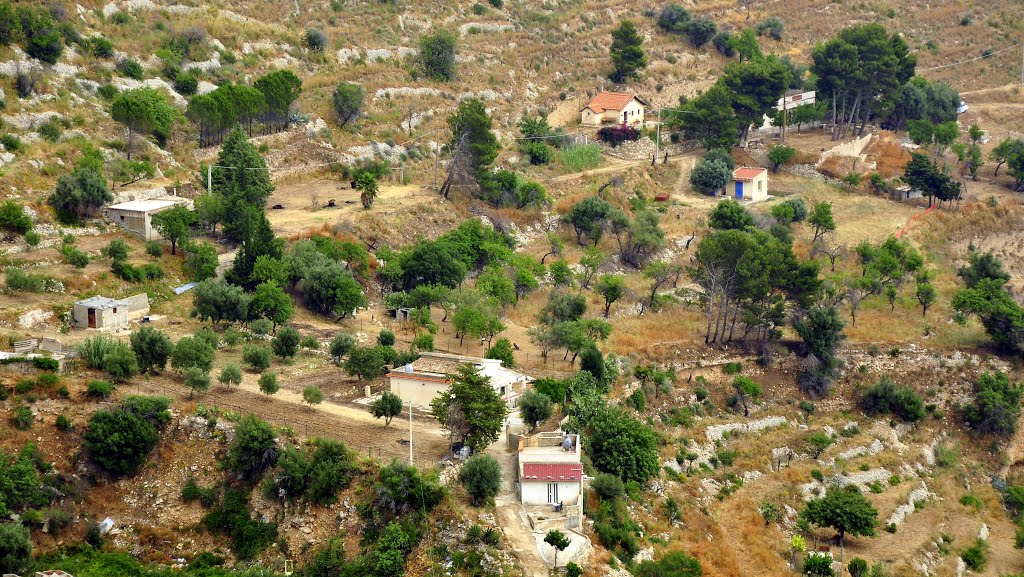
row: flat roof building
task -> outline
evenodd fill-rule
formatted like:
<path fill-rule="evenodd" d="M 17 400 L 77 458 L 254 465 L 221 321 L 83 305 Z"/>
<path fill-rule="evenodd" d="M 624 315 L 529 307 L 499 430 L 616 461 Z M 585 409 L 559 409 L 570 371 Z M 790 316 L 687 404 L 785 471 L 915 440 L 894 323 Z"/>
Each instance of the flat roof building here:
<path fill-rule="evenodd" d="M 162 237 L 152 225 L 152 216 L 158 213 L 178 205 L 182 205 L 191 210 L 191 202 L 187 199 L 180 197 L 167 197 L 145 200 L 135 200 L 111 205 L 106 208 L 107 219 L 129 231 L 140 236 L 145 240 L 155 240 Z"/>
<path fill-rule="evenodd" d="M 142 293 L 122 299 L 114 299 L 102 296 L 95 296 L 75 302 L 73 308 L 73 314 L 74 326 L 80 328 L 90 328 L 114 330 L 126 327 L 130 321 L 140 319 L 149 312 L 149 299 L 147 294 Z"/>

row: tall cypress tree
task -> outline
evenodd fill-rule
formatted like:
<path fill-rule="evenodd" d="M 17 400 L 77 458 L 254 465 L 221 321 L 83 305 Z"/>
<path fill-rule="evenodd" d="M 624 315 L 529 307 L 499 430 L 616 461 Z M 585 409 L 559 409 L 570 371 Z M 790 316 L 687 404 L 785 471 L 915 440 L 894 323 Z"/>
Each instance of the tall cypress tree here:
<path fill-rule="evenodd" d="M 246 241 L 250 230 L 255 223 L 250 207 L 262 214 L 266 200 L 274 190 L 266 164 L 255 147 L 248 140 L 241 127 L 236 127 L 226 138 L 212 175 L 213 192 L 224 197 L 225 215 L 231 215 L 224 223 L 224 232 L 229 239 L 236 242 Z"/>

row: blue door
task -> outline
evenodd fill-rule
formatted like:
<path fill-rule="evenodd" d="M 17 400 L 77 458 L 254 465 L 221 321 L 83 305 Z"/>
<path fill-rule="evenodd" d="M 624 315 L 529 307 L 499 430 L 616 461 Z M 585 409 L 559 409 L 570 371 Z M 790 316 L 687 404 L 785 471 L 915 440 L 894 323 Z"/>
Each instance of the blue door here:
<path fill-rule="evenodd" d="M 738 180 L 735 184 L 735 195 L 736 199 L 743 199 L 743 182 Z"/>

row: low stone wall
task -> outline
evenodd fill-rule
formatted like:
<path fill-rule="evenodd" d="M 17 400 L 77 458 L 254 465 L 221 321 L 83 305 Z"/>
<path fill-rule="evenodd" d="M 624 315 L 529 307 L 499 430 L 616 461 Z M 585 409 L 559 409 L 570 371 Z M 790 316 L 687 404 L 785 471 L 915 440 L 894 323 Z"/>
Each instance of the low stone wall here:
<path fill-rule="evenodd" d="M 818 167 L 826 160 L 834 156 L 838 156 L 859 157 L 872 138 L 874 134 L 867 134 L 855 140 L 842 143 L 822 153 L 818 161 L 815 166 Z"/>

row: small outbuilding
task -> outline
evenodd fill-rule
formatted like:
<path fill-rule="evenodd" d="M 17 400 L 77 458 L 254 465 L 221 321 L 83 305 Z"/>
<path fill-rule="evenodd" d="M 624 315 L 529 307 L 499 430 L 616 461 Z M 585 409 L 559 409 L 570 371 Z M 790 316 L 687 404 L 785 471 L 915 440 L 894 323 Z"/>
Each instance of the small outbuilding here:
<path fill-rule="evenodd" d="M 732 182 L 727 186 L 726 195 L 738 201 L 753 202 L 760 202 L 768 199 L 768 182 L 767 169 L 758 167 L 739 167 L 734 170 Z"/>
<path fill-rule="evenodd" d="M 581 125 L 586 126 L 598 127 L 607 124 L 641 125 L 645 119 L 645 110 L 648 103 L 634 93 L 602 91 L 593 97 L 590 101 L 581 111 Z"/>
<path fill-rule="evenodd" d="M 124 299 L 113 299 L 101 296 L 95 296 L 76 302 L 73 307 L 73 318 L 75 327 L 114 330 L 126 327 L 130 321 L 137 320 L 149 313 L 149 298 L 144 292 Z"/>
<path fill-rule="evenodd" d="M 162 238 L 152 225 L 152 216 L 175 206 L 182 205 L 191 209 L 191 202 L 187 199 L 179 197 L 167 197 L 144 200 L 135 200 L 107 206 L 106 215 L 108 220 L 135 234 L 140 236 L 145 240 L 154 240 Z"/>

